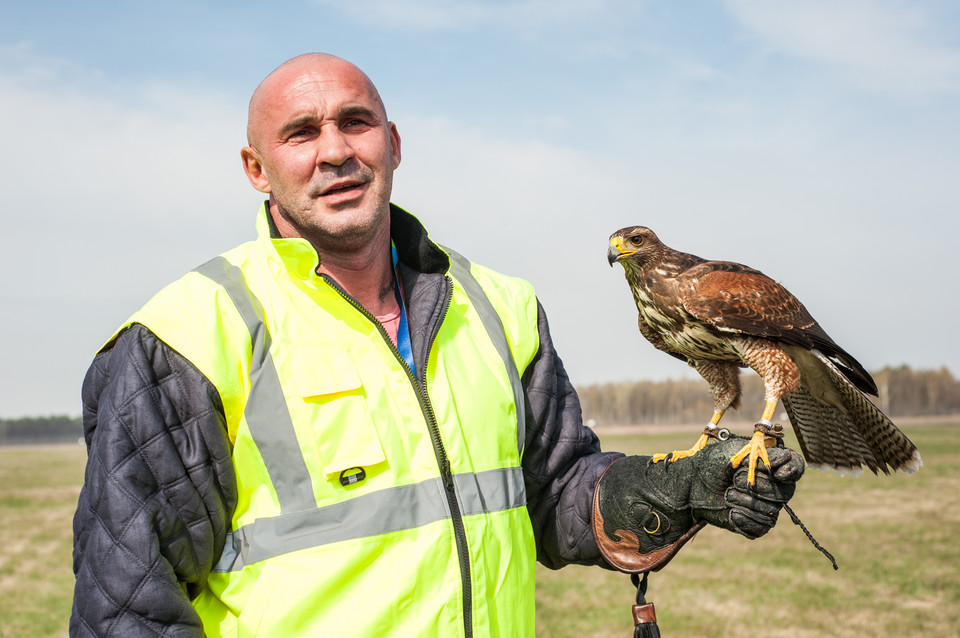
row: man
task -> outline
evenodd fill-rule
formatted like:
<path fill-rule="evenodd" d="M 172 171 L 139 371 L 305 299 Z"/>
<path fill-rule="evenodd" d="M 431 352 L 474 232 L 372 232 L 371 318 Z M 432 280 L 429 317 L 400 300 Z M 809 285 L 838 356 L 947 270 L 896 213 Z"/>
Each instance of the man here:
<path fill-rule="evenodd" d="M 595 435 L 582 425 L 577 397 L 553 348 L 544 314 L 527 282 L 499 275 L 431 242 L 418 220 L 389 202 L 394 170 L 401 163 L 400 138 L 370 80 L 352 64 L 332 56 L 309 53 L 286 62 L 267 77 L 252 96 L 243 166 L 252 185 L 269 196 L 257 219 L 258 238 L 203 265 L 163 290 L 127 322 L 97 355 L 83 384 L 84 419 L 89 458 L 75 523 L 73 635 L 396 635 L 533 636 L 534 560 L 555 569 L 571 562 L 643 570 L 661 566 L 706 521 L 755 537 L 769 530 L 804 467 L 795 452 L 771 449 L 771 477 L 748 493 L 722 444 L 673 464 L 601 452 Z"/>

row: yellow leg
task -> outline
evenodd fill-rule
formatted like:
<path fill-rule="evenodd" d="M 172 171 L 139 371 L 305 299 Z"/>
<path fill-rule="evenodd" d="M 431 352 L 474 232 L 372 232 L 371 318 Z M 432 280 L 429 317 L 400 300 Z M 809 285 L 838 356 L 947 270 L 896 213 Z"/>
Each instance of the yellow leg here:
<path fill-rule="evenodd" d="M 652 456 L 652 462 L 657 463 L 669 457 L 671 462 L 675 461 L 682 458 L 689 458 L 701 450 L 705 447 L 710 438 L 709 431 L 715 430 L 725 411 L 715 411 L 710 421 L 706 427 L 703 433 L 690 449 L 686 450 L 674 451 L 668 454 L 659 453 Z"/>
<path fill-rule="evenodd" d="M 707 427 L 714 428 L 718 424 L 725 412 L 724 409 L 720 411 L 715 411 Z"/>
<path fill-rule="evenodd" d="M 777 405 L 779 400 L 767 400 L 765 403 L 765 407 L 762 415 L 759 422 L 770 426 L 771 421 Z"/>

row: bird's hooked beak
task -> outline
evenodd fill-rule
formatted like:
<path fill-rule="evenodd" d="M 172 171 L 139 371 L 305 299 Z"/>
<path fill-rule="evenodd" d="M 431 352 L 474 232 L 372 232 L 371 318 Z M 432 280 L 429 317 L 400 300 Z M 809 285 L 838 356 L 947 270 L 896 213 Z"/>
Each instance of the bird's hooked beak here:
<path fill-rule="evenodd" d="M 616 237 L 611 239 L 607 254 L 609 264 L 612 267 L 614 263 L 636 251 L 623 250 L 622 238 Z"/>

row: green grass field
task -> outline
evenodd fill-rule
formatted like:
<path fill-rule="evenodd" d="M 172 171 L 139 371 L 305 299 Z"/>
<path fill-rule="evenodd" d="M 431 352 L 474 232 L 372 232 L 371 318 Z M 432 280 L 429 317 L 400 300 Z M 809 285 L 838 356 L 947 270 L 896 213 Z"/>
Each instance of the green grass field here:
<path fill-rule="evenodd" d="M 921 450 L 925 465 L 916 476 L 850 478 L 809 470 L 791 504 L 804 523 L 841 565 L 836 572 L 784 513 L 772 533 L 754 543 L 718 529 L 705 529 L 662 572 L 651 574 L 648 598 L 656 604 L 661 630 L 666 637 L 748 635 L 804 637 L 837 636 L 960 636 L 960 425 L 935 425 L 903 428 Z M 66 447 L 0 448 L 0 637 L 65 636 L 72 595 L 71 523 L 86 458 L 82 446 Z M 557 571 L 539 570 L 537 589 L 538 636 L 546 638 L 632 636 L 630 609 L 635 593 L 626 576 L 594 568 L 570 567 Z M 696 434 L 694 432 L 603 436 L 604 448 L 642 454 L 689 446 Z"/>

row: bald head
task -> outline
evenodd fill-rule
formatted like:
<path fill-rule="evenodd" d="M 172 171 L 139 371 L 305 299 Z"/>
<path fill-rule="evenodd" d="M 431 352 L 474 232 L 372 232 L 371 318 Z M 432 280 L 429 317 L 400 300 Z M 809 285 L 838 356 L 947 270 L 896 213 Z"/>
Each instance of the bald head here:
<path fill-rule="evenodd" d="M 257 88 L 249 104 L 248 145 L 240 150 L 244 171 L 254 188 L 270 196 L 270 213 L 281 236 L 306 238 L 327 259 L 338 253 L 348 260 L 367 250 L 379 251 L 389 244 L 389 217 L 393 172 L 400 163 L 400 138 L 395 125 L 387 119 L 380 95 L 368 77 L 353 64 L 331 55 L 312 53 L 292 58 L 273 71 Z"/>
<path fill-rule="evenodd" d="M 287 60 L 273 71 L 258 85 L 251 98 L 248 110 L 247 137 L 248 143 L 252 148 L 259 148 L 263 133 L 263 125 L 266 113 L 275 99 L 284 97 L 297 91 L 297 87 L 303 83 L 305 78 L 311 78 L 324 82 L 334 83 L 359 80 L 365 85 L 373 102 L 378 106 L 380 115 L 386 120 L 386 111 L 378 91 L 367 75 L 355 65 L 344 59 L 328 54 L 316 52 L 303 54 Z"/>

